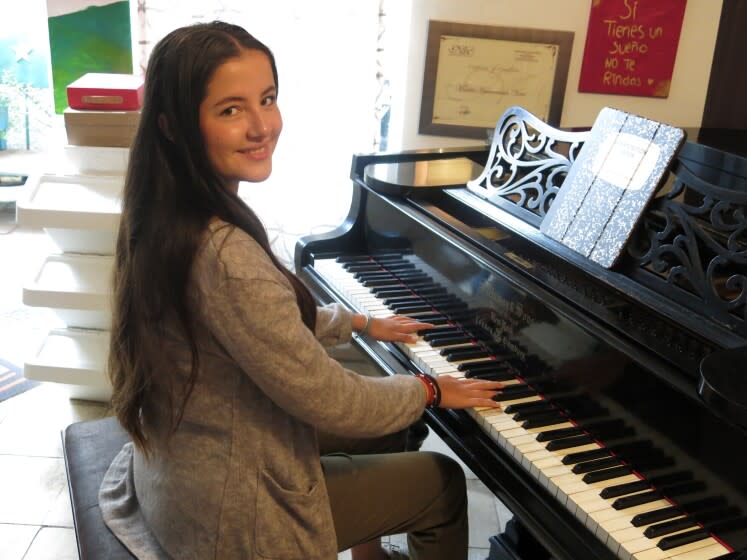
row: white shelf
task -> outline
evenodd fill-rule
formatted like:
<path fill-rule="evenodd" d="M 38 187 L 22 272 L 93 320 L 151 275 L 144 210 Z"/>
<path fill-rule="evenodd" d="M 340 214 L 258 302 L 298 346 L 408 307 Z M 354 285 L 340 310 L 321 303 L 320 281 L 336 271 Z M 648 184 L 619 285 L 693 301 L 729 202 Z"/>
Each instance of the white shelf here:
<path fill-rule="evenodd" d="M 64 161 L 75 170 L 68 174 L 97 175 L 106 175 L 125 176 L 129 158 L 129 148 L 83 146 L 67 145 L 63 149 Z"/>
<path fill-rule="evenodd" d="M 106 374 L 106 367 L 109 345 L 109 332 L 78 329 L 55 329 L 50 331 L 35 356 L 24 363 L 24 376 L 28 379 L 63 384 L 68 391 L 71 398 L 75 398 L 107 402 L 111 396 L 111 385 Z"/>
<path fill-rule="evenodd" d="M 87 175 L 33 175 L 28 178 L 26 185 L 26 196 L 19 200 L 16 205 L 18 223 L 27 227 L 43 228 L 61 251 L 78 253 L 113 254 L 121 209 L 121 194 L 123 186 L 123 176 Z"/>
<path fill-rule="evenodd" d="M 47 256 L 34 280 L 23 288 L 23 304 L 33 307 L 49 307 L 69 326 L 94 329 L 109 329 L 111 322 L 111 289 L 110 285 L 113 267 L 113 257 L 109 256 L 69 254 Z"/>
<path fill-rule="evenodd" d="M 73 398 L 107 401 L 111 398 L 111 386 L 106 375 L 111 319 L 111 281 L 116 237 L 121 213 L 121 198 L 129 153 L 128 148 L 110 148 L 68 145 L 56 153 L 36 154 L 33 167 L 16 202 L 16 220 L 23 227 L 43 229 L 62 253 L 49 255 L 32 282 L 23 287 L 23 303 L 28 306 L 49 308 L 65 322 L 67 328 L 50 331 L 36 353 L 24 365 L 24 375 L 29 379 L 62 384 Z"/>

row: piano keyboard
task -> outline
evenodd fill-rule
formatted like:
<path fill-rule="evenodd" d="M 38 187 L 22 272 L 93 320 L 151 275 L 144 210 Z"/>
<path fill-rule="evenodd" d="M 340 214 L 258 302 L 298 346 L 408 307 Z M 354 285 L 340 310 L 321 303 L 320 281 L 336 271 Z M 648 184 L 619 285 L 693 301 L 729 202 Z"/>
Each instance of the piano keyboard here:
<path fill-rule="evenodd" d="M 733 551 L 714 536 L 719 525 L 744 521 L 738 509 L 728 505 L 723 497 L 704 494 L 705 486 L 685 470 L 677 471 L 671 460 L 647 441 L 635 438 L 634 431 L 619 419 L 610 419 L 606 409 L 581 395 L 566 392 L 547 375 L 519 371 L 510 354 L 490 340 L 480 340 L 469 320 L 469 307 L 400 254 L 381 254 L 315 260 L 314 269 L 350 303 L 376 318 L 402 313 L 436 325 L 435 329 L 422 332 L 417 342 L 396 344 L 425 374 L 500 379 L 506 387 L 495 397 L 502 409 L 474 408 L 466 411 L 481 428 L 622 560 L 703 560 L 732 557 Z"/>

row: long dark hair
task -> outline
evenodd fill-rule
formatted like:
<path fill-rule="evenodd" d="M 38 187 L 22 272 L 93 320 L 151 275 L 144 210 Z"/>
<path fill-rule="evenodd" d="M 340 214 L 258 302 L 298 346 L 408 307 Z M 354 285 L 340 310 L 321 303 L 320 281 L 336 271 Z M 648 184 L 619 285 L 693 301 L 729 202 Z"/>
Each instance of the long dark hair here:
<path fill-rule="evenodd" d="M 188 342 L 192 358 L 190 374 L 181 394 L 168 393 L 172 432 L 178 427 L 197 378 L 199 361 L 192 311 L 188 303 L 187 287 L 193 259 L 211 218 L 216 217 L 244 231 L 255 239 L 293 286 L 304 323 L 313 330 L 317 318 L 314 299 L 302 282 L 273 255 L 265 229 L 257 216 L 238 196 L 227 189 L 211 166 L 204 147 L 199 124 L 199 107 L 206 94 L 207 85 L 215 70 L 228 59 L 239 56 L 243 49 L 262 51 L 269 57 L 276 87 L 278 83 L 275 59 L 269 48 L 240 27 L 222 22 L 193 24 L 172 31 L 154 47 L 148 63 L 140 122 L 132 144 L 123 195 L 121 218 L 115 252 L 114 295 L 108 373 L 113 386 L 112 407 L 120 422 L 140 448 L 148 452 L 148 420 L 143 418 L 143 405 L 157 375 L 156 358 L 160 354 L 166 321 L 175 321 Z"/>

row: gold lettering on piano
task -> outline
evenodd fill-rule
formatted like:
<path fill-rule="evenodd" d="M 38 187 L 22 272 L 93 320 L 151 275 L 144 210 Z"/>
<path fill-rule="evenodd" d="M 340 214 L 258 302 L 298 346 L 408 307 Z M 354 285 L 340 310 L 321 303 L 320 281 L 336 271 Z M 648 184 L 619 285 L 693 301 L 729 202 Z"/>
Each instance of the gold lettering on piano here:
<path fill-rule="evenodd" d="M 505 252 L 505 256 L 519 265 L 526 269 L 531 269 L 535 266 L 530 262 L 526 260 L 518 255 L 512 252 Z"/>
<path fill-rule="evenodd" d="M 508 299 L 497 291 L 495 287 L 490 284 L 484 284 L 481 288 L 481 292 L 489 299 L 491 307 L 480 311 L 476 316 L 475 321 L 479 328 L 489 334 L 492 339 L 504 346 L 509 353 L 523 361 L 526 360 L 528 349 L 520 344 L 517 335 L 525 326 L 532 323 L 535 319 L 524 307 L 520 301 Z"/>

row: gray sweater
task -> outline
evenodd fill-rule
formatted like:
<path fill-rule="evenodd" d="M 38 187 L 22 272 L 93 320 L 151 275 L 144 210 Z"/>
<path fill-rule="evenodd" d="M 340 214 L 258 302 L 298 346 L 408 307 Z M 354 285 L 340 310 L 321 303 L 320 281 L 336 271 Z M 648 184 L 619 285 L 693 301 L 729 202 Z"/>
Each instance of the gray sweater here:
<path fill-rule="evenodd" d="M 167 439 L 165 401 L 169 383 L 179 390 L 189 370 L 190 357 L 186 343 L 178 331 L 169 332 L 163 343 L 163 365 L 142 411 L 152 429 L 153 453 L 147 457 L 128 443 L 109 467 L 99 493 L 101 510 L 108 526 L 136 557 L 143 559 L 259 559 L 308 560 L 337 558 L 337 544 L 317 444 L 316 429 L 354 437 L 372 437 L 402 430 L 422 415 L 426 394 L 420 382 L 411 376 L 364 377 L 346 369 L 329 357 L 323 347 L 347 341 L 351 336 L 351 314 L 337 304 L 319 309 L 314 333 L 303 324 L 294 293 L 287 279 L 276 269 L 259 245 L 242 231 L 213 222 L 195 258 L 190 281 L 190 300 L 196 315 L 200 358 L 198 378 L 178 431 Z"/>

